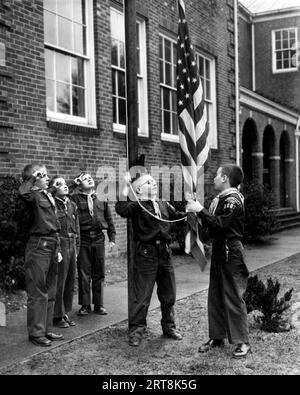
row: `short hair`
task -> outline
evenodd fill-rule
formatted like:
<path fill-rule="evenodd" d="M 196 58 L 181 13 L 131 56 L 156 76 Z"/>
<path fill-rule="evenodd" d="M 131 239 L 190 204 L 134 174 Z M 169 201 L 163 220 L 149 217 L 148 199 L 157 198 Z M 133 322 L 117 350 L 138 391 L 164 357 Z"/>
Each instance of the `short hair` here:
<path fill-rule="evenodd" d="M 39 164 L 35 163 L 36 164 L 29 164 L 24 167 L 21 176 L 23 181 L 27 181 L 32 176 L 34 172 L 43 167 L 47 167 L 43 164 Z"/>
<path fill-rule="evenodd" d="M 233 164 L 227 164 L 222 166 L 221 165 L 221 170 L 222 174 L 227 176 L 229 180 L 230 186 L 236 188 L 243 182 L 244 178 L 244 173 L 241 167 Z"/>
<path fill-rule="evenodd" d="M 54 178 L 53 176 L 49 183 L 49 188 L 52 188 L 56 180 L 60 178 L 64 178 L 63 177 L 59 175 L 55 175 Z"/>

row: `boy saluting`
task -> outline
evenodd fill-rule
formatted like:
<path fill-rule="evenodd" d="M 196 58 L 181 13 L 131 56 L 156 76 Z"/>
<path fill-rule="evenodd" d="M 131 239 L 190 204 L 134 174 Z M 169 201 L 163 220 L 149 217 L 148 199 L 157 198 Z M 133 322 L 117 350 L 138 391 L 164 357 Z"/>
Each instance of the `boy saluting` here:
<path fill-rule="evenodd" d="M 208 226 L 212 240 L 212 253 L 208 302 L 209 332 L 210 340 L 199 348 L 199 352 L 206 352 L 215 347 L 222 347 L 227 336 L 230 343 L 236 345 L 233 356 L 237 358 L 245 357 L 251 350 L 249 343 L 249 337 L 246 306 L 243 297 L 247 284 L 249 273 L 244 260 L 242 240 L 244 233 L 244 198 L 237 188 L 243 181 L 243 170 L 238 166 L 230 164 L 219 168 L 214 181 L 214 187 L 219 194 L 213 201 L 208 212 L 198 201 L 188 201 L 187 211 L 198 213 L 204 224 Z"/>
<path fill-rule="evenodd" d="M 171 239 L 170 234 L 170 223 L 161 221 L 160 218 L 164 220 L 183 218 L 185 213 L 176 212 L 174 208 L 166 202 L 161 202 L 156 200 L 158 190 L 156 181 L 142 168 L 142 173 L 133 181 L 128 173 L 125 178 L 127 186 L 123 192 L 123 197 L 128 195 L 131 180 L 131 187 L 139 201 L 120 201 L 116 203 L 116 211 L 121 217 L 131 218 L 136 245 L 136 249 L 132 280 L 134 291 L 134 298 L 129 315 L 129 345 L 136 347 L 140 345 L 147 325 L 146 320 L 154 286 L 157 282 L 157 293 L 161 306 L 162 317 L 161 324 L 164 335 L 175 340 L 182 340 L 182 336 L 176 328 L 174 306 L 176 299 L 176 289 L 174 269 L 172 264 L 170 244 Z M 143 155 L 139 160 L 143 166 Z"/>

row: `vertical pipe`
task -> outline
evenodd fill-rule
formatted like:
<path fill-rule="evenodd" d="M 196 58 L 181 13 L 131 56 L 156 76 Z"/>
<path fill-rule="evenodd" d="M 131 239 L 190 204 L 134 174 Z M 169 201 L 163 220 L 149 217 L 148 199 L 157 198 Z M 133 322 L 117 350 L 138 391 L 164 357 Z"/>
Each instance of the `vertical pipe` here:
<path fill-rule="evenodd" d="M 300 139 L 300 119 L 299 117 L 298 124 L 296 130 L 295 137 L 296 135 L 296 199 L 297 211 L 300 212 L 300 175 L 299 164 L 300 166 L 299 159 L 300 149 L 299 145 Z"/>
<path fill-rule="evenodd" d="M 252 89 L 255 93 L 256 89 L 256 64 L 255 45 L 255 26 L 253 20 L 252 21 L 251 29 L 252 33 L 252 71 Z"/>
<path fill-rule="evenodd" d="M 132 167 L 138 156 L 138 112 L 137 79 L 137 62 L 136 11 L 136 0 L 124 0 L 125 39 L 126 45 L 126 92 L 127 124 L 127 150 L 128 170 Z M 134 298 L 132 283 L 135 245 L 133 239 L 133 232 L 131 220 L 128 220 L 127 225 L 127 258 L 128 280 L 128 322 L 130 322 L 130 314 L 133 308 L 131 308 Z"/>
<path fill-rule="evenodd" d="M 239 47 L 238 16 L 238 0 L 234 0 L 234 9 L 235 43 L 235 100 L 236 106 L 235 104 L 236 110 L 236 165 L 240 165 L 241 161 L 240 144 L 240 114 L 239 91 L 240 87 L 239 78 Z"/>

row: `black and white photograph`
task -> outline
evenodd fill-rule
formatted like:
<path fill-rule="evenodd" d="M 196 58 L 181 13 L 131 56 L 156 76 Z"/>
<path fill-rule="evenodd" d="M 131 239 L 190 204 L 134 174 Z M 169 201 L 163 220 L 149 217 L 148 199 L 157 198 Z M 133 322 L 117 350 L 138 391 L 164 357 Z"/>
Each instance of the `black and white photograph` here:
<path fill-rule="evenodd" d="M 300 0 L 0 0 L 0 376 L 94 376 L 89 392 L 190 391 L 199 392 L 203 385 L 202 376 L 296 376 L 300 374 Z"/>

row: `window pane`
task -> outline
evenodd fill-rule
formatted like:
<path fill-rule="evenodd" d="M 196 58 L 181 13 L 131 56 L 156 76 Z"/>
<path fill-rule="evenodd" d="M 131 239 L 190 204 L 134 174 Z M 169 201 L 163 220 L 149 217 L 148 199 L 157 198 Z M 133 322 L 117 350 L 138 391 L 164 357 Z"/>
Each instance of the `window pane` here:
<path fill-rule="evenodd" d="M 163 61 L 160 61 L 160 82 L 163 83 L 164 83 L 164 79 L 163 66 Z"/>
<path fill-rule="evenodd" d="M 59 83 L 57 83 L 56 86 L 57 91 L 56 95 L 57 105 L 57 111 L 60 113 L 70 114 L 70 85 Z"/>
<path fill-rule="evenodd" d="M 125 73 L 121 72 L 118 72 L 118 96 L 121 97 L 125 98 L 126 94 L 125 93 Z"/>
<path fill-rule="evenodd" d="M 83 24 L 81 23 L 85 23 L 85 21 L 83 19 L 84 1 L 82 0 L 73 0 L 74 8 L 74 21 Z"/>
<path fill-rule="evenodd" d="M 115 97 L 113 97 L 113 123 L 117 123 L 117 101 Z"/>
<path fill-rule="evenodd" d="M 56 23 L 56 16 L 53 14 L 45 10 L 44 13 L 44 26 L 45 42 L 50 44 L 57 45 Z"/>
<path fill-rule="evenodd" d="M 163 109 L 171 110 L 170 109 L 170 91 L 167 89 L 163 89 Z"/>
<path fill-rule="evenodd" d="M 276 41 L 275 44 L 276 49 L 279 50 L 281 49 L 281 41 Z"/>
<path fill-rule="evenodd" d="M 171 65 L 167 63 L 165 65 L 165 84 L 171 86 L 172 82 L 171 69 Z"/>
<path fill-rule="evenodd" d="M 163 112 L 164 114 L 164 133 L 166 133 L 170 134 L 171 130 L 170 129 L 170 114 L 171 116 L 170 112 L 165 111 Z"/>
<path fill-rule="evenodd" d="M 211 86 L 210 81 L 206 81 L 206 99 L 211 100 Z"/>
<path fill-rule="evenodd" d="M 67 56 L 59 53 L 56 53 L 56 78 L 58 81 L 62 81 L 68 83 L 70 83 L 70 69 L 69 67 L 70 57 Z"/>
<path fill-rule="evenodd" d="M 204 75 L 204 60 L 200 55 L 199 58 L 199 73 L 202 78 Z"/>
<path fill-rule="evenodd" d="M 290 68 L 290 64 L 289 59 L 285 59 L 284 62 L 284 69 L 286 69 Z"/>
<path fill-rule="evenodd" d="M 119 124 L 126 125 L 126 101 L 122 99 L 119 99 Z"/>
<path fill-rule="evenodd" d="M 117 72 L 114 70 L 112 70 L 112 91 L 113 95 L 116 95 L 116 76 Z"/>
<path fill-rule="evenodd" d="M 281 32 L 279 31 L 278 30 L 275 34 L 275 39 L 278 41 L 282 40 L 281 39 Z"/>
<path fill-rule="evenodd" d="M 287 40 L 288 38 L 288 30 L 283 30 L 282 34 L 283 40 Z"/>
<path fill-rule="evenodd" d="M 72 6 L 72 1 L 70 0 L 57 0 L 57 13 L 70 19 L 72 19 L 72 11 L 73 13 Z"/>
<path fill-rule="evenodd" d="M 54 52 L 46 49 L 45 52 L 45 64 L 46 74 L 46 78 L 54 79 Z"/>
<path fill-rule="evenodd" d="M 178 135 L 178 117 L 176 113 L 173 113 L 173 131 L 172 131 L 174 135 Z"/>
<path fill-rule="evenodd" d="M 55 96 L 54 89 L 55 83 L 54 81 L 46 80 L 46 84 L 47 100 L 47 109 L 50 111 L 55 111 Z"/>
<path fill-rule="evenodd" d="M 75 116 L 85 117 L 85 90 L 81 88 L 75 87 L 73 87 L 72 92 L 73 113 L 74 117 Z"/>
<path fill-rule="evenodd" d="M 171 62 L 171 42 L 167 40 L 165 40 L 165 60 L 169 62 Z"/>
<path fill-rule="evenodd" d="M 118 66 L 118 41 L 114 39 L 112 39 L 111 49 L 112 55 L 111 54 L 112 60 L 111 58 L 112 65 L 117 66 Z"/>
<path fill-rule="evenodd" d="M 86 54 L 85 32 L 87 30 L 83 26 L 78 24 L 74 24 L 74 41 L 75 49 L 74 47 L 75 52 L 82 54 Z"/>
<path fill-rule="evenodd" d="M 161 59 L 163 59 L 163 39 L 164 38 L 160 37 L 159 53 L 160 60 Z"/>
<path fill-rule="evenodd" d="M 118 43 L 120 44 L 120 62 L 119 67 L 123 68 L 124 70 L 125 68 L 125 43 L 123 42 Z"/>
<path fill-rule="evenodd" d="M 56 0 L 44 0 L 44 9 L 50 10 L 51 11 L 56 12 Z"/>
<path fill-rule="evenodd" d="M 72 84 L 82 86 L 80 87 L 84 87 L 84 63 L 83 59 L 77 58 L 72 58 Z"/>
<path fill-rule="evenodd" d="M 59 40 L 58 45 L 66 49 L 73 50 L 72 39 L 72 22 L 69 21 L 64 18 L 60 17 L 58 17 L 58 36 Z"/>
<path fill-rule="evenodd" d="M 172 97 L 172 109 L 173 111 L 177 111 L 177 93 L 175 92 L 173 92 L 171 93 Z"/>
<path fill-rule="evenodd" d="M 212 78 L 210 76 L 210 61 L 208 60 L 204 61 L 206 62 L 206 78 L 208 79 Z"/>
<path fill-rule="evenodd" d="M 137 49 L 137 73 L 139 74 L 141 73 L 140 60 L 140 51 L 141 50 Z"/>
<path fill-rule="evenodd" d="M 288 40 L 284 40 L 283 43 L 283 49 L 285 49 L 289 48 L 289 41 Z"/>

